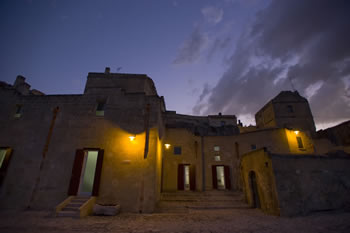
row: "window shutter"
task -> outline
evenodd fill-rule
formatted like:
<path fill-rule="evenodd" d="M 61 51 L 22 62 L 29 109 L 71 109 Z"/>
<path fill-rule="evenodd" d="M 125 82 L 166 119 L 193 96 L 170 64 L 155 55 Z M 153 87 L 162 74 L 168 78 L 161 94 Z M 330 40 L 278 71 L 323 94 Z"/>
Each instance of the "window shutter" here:
<path fill-rule="evenodd" d="M 179 164 L 178 167 L 178 190 L 184 190 L 184 166 L 183 164 Z"/>
<path fill-rule="evenodd" d="M 228 166 L 224 166 L 224 171 L 225 183 L 226 189 L 231 190 L 231 186 L 230 171 L 230 167 Z"/>
<path fill-rule="evenodd" d="M 79 186 L 82 168 L 84 157 L 84 150 L 78 149 L 76 152 L 74 163 L 73 165 L 71 178 L 69 187 L 68 192 L 68 196 L 77 195 Z"/>
<path fill-rule="evenodd" d="M 213 189 L 217 189 L 217 176 L 216 167 L 214 164 L 212 167 L 212 177 L 213 185 Z"/>
<path fill-rule="evenodd" d="M 196 166 L 192 165 L 190 167 L 190 190 L 191 190 L 195 191 L 196 189 L 196 178 L 195 167 Z"/>
<path fill-rule="evenodd" d="M 101 177 L 102 167 L 104 154 L 104 150 L 100 149 L 98 153 L 98 156 L 96 166 L 94 181 L 93 187 L 92 196 L 98 196 L 99 192 L 100 181 Z"/>

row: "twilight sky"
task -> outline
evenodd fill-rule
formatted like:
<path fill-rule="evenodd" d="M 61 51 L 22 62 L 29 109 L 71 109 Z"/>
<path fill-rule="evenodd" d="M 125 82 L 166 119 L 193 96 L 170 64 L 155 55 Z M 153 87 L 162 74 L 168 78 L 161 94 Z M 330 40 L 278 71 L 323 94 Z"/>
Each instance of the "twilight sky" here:
<path fill-rule="evenodd" d="M 235 114 L 245 125 L 254 124 L 254 114 L 268 101 L 281 91 L 295 89 L 309 100 L 315 121 L 318 129 L 334 125 L 350 118 L 350 1 L 345 0 L 153 0 L 0 0 L 0 80 L 12 84 L 18 74 L 25 76 L 33 88 L 40 90 L 47 94 L 74 94 L 83 93 L 87 72 L 103 72 L 106 66 L 111 67 L 111 72 L 134 73 L 144 73 L 153 79 L 159 94 L 164 96 L 168 110 L 175 110 L 179 113 L 199 115 L 218 114 Z"/>

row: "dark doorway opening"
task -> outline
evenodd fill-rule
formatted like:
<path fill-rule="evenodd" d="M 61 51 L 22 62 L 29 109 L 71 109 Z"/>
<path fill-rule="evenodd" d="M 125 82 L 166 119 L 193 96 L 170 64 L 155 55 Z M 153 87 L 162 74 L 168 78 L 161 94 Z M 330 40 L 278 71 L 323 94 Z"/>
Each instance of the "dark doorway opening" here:
<path fill-rule="evenodd" d="M 249 180 L 251 192 L 252 198 L 252 207 L 255 208 L 261 208 L 259 195 L 257 181 L 255 172 L 254 171 L 250 171 L 249 176 Z"/>

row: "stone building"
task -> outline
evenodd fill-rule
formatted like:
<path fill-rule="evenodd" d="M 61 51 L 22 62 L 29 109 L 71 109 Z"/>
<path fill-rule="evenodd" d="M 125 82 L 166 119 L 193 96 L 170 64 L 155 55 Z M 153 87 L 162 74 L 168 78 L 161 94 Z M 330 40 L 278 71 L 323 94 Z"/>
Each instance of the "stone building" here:
<path fill-rule="evenodd" d="M 260 172 L 267 162 L 260 158 L 260 153 L 267 158 L 266 154 L 281 155 L 300 161 L 318 158 L 316 154 L 330 151 L 335 145 L 325 138 L 327 145 L 315 136 L 315 128 L 310 108 L 307 101 L 296 92 L 283 91 L 256 113 L 257 127 L 243 127 L 234 115 L 222 115 L 196 116 L 182 115 L 166 109 L 163 97 L 158 96 L 154 83 L 147 75 L 111 73 L 108 67 L 104 73 L 89 73 L 83 94 L 73 95 L 47 95 L 30 87 L 22 76 L 18 76 L 13 86 L 0 81 L 0 130 L 0 209 L 51 209 L 55 207 L 58 213 L 73 208 L 81 216 L 89 214 L 94 204 L 109 205 L 120 204 L 123 212 L 154 212 L 162 193 L 173 192 L 204 192 L 209 190 L 244 191 L 248 202 L 254 206 L 250 172 L 255 171 L 256 191 L 266 196 L 261 195 L 260 205 L 266 212 L 275 214 L 294 213 L 281 204 L 283 200 L 277 191 L 272 195 L 271 190 L 281 190 L 277 181 L 278 175 L 269 164 L 276 168 L 277 160 L 269 159 L 267 167 L 270 172 Z M 294 170 L 294 165 L 287 168 Z"/>

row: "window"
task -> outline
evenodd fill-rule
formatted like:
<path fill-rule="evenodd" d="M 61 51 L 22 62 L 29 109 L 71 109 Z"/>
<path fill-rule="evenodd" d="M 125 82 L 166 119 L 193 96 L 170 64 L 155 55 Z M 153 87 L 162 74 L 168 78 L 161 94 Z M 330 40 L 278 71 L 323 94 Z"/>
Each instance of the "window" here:
<path fill-rule="evenodd" d="M 220 122 L 221 126 L 225 126 L 226 124 L 226 122 L 224 121 L 222 121 Z"/>
<path fill-rule="evenodd" d="M 221 161 L 221 159 L 220 155 L 215 155 L 214 158 L 215 161 Z"/>
<path fill-rule="evenodd" d="M 305 147 L 303 145 L 302 138 L 300 137 L 296 137 L 298 145 L 298 149 L 299 147 L 300 149 Z"/>
<path fill-rule="evenodd" d="M 214 150 L 215 152 L 219 152 L 220 150 L 220 146 L 214 146 Z"/>
<path fill-rule="evenodd" d="M 252 144 L 251 147 L 252 150 L 256 150 L 256 145 L 254 144 Z"/>
<path fill-rule="evenodd" d="M 104 116 L 105 102 L 106 101 L 99 101 L 97 104 L 96 112 L 96 116 Z"/>
<path fill-rule="evenodd" d="M 181 147 L 179 146 L 175 146 L 174 149 L 174 154 L 177 155 L 181 155 Z"/>
<path fill-rule="evenodd" d="M 294 111 L 293 106 L 291 105 L 287 105 L 287 112 L 289 113 L 293 113 Z"/>
<path fill-rule="evenodd" d="M 16 110 L 14 116 L 16 118 L 20 118 L 22 113 L 22 105 L 16 105 Z"/>

